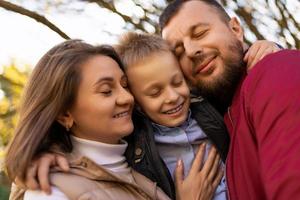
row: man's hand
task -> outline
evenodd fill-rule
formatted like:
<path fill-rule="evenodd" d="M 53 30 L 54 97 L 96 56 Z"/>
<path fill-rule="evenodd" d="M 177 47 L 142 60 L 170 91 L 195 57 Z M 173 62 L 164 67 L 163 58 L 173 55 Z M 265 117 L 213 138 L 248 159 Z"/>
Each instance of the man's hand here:
<path fill-rule="evenodd" d="M 49 169 L 52 167 L 57 166 L 62 169 L 61 170 L 66 172 L 69 170 L 69 166 L 68 162 L 64 156 L 60 154 L 49 153 L 45 153 L 32 162 L 31 166 L 27 169 L 25 181 L 24 183 L 19 179 L 17 178 L 15 182 L 18 186 L 27 188 L 33 190 L 41 189 L 42 190 L 48 194 L 51 194 L 51 189 L 49 181 Z"/>
<path fill-rule="evenodd" d="M 201 144 L 190 171 L 187 177 L 184 180 L 183 170 L 184 168 L 182 160 L 177 161 L 177 166 L 175 172 L 176 197 L 177 200 L 182 200 L 186 199 L 193 200 L 210 200 L 213 196 L 215 191 L 221 180 L 223 176 L 223 170 L 219 169 L 220 157 L 217 151 L 214 146 L 210 151 L 208 157 L 203 167 L 202 166 L 203 159 L 205 152 L 205 144 Z"/>
<path fill-rule="evenodd" d="M 264 40 L 259 40 L 255 42 L 250 47 L 244 57 L 244 61 L 247 63 L 247 67 L 248 71 L 259 61 L 264 58 L 268 54 L 276 52 L 280 50 L 279 46 L 275 43 L 270 41 Z"/>

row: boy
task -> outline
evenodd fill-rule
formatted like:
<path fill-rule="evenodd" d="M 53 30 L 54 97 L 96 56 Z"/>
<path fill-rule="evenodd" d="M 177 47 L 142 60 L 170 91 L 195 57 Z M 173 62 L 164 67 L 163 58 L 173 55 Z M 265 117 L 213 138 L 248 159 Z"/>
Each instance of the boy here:
<path fill-rule="evenodd" d="M 207 141 L 206 149 L 209 150 L 211 146 L 210 141 L 214 144 L 222 156 L 223 161 L 225 161 L 229 140 L 222 118 L 207 102 L 202 99 L 198 99 L 190 108 L 190 91 L 181 71 L 176 58 L 170 50 L 166 42 L 158 36 L 132 33 L 127 33 L 122 38 L 117 46 L 117 50 L 125 66 L 125 72 L 128 78 L 129 86 L 139 109 L 139 116 L 135 125 L 135 133 L 130 137 L 135 137 L 135 153 L 132 152 L 131 147 L 128 148 L 127 152 L 128 161 L 136 170 L 145 174 L 145 170 L 153 171 L 149 178 L 156 181 L 161 188 L 168 191 L 167 194 L 174 197 L 173 185 L 171 181 L 163 178 L 172 176 L 176 168 L 176 164 L 178 159 L 182 160 L 184 167 L 184 176 L 187 176 L 200 143 Z M 226 186 L 224 176 L 215 192 L 214 199 L 226 199 Z M 137 153 L 144 153 L 143 157 L 138 156 Z M 137 143 L 143 139 L 139 139 L 144 137 L 144 142 Z M 146 150 L 151 148 L 152 152 Z M 129 142 L 129 144 L 134 144 L 134 142 Z M 132 158 L 133 154 L 137 157 Z"/>

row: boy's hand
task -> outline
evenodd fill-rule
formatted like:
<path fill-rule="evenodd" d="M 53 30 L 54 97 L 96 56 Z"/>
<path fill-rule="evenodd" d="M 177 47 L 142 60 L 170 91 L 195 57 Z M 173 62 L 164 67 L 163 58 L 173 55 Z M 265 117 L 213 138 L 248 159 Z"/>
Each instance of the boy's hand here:
<path fill-rule="evenodd" d="M 51 167 L 58 166 L 62 170 L 66 172 L 69 170 L 69 166 L 68 162 L 64 156 L 60 154 L 48 153 L 44 153 L 46 154 L 43 154 L 38 158 L 32 162 L 31 166 L 27 169 L 26 175 L 26 179 L 24 184 L 18 179 L 16 180 L 16 184 L 22 187 L 22 186 L 32 190 L 40 189 L 47 193 L 47 194 L 51 194 L 51 189 L 49 181 L 49 170 Z"/>
<path fill-rule="evenodd" d="M 252 44 L 245 55 L 243 60 L 247 63 L 247 66 L 248 72 L 256 63 L 267 55 L 271 53 L 273 53 L 279 51 L 280 49 L 276 43 L 270 41 L 264 40 L 258 40 Z"/>
<path fill-rule="evenodd" d="M 213 197 L 214 193 L 222 178 L 223 174 L 223 170 L 219 169 L 220 156 L 218 155 L 217 151 L 214 146 L 210 151 L 207 159 L 203 167 L 202 166 L 203 159 L 205 152 L 205 144 L 202 144 L 199 148 L 198 152 L 195 158 L 192 166 L 188 175 L 184 180 L 183 170 L 184 166 L 182 161 L 180 159 L 177 163 L 177 166 L 175 172 L 176 197 L 177 200 L 182 200 L 186 199 L 195 200 L 209 200 Z"/>

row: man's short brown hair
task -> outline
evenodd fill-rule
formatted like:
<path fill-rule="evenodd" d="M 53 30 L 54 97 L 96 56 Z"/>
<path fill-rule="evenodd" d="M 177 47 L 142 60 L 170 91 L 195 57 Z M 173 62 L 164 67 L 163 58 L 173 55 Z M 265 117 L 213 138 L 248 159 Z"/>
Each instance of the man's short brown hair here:
<path fill-rule="evenodd" d="M 177 14 L 184 4 L 185 3 L 190 1 L 192 0 L 174 0 L 165 8 L 159 18 L 159 22 L 160 32 L 166 26 L 173 17 Z M 201 2 L 202 2 L 215 9 L 219 15 L 221 19 L 222 20 L 227 23 L 230 19 L 230 17 L 220 3 L 217 2 L 219 1 L 213 0 L 197 0 Z"/>
<path fill-rule="evenodd" d="M 129 32 L 123 35 L 122 35 L 119 41 L 119 43 L 116 47 L 116 49 L 125 67 L 125 69 L 129 66 L 131 66 L 143 60 L 154 53 L 160 52 L 171 51 L 167 43 L 160 37 L 156 35 L 144 34 L 137 33 L 131 32 Z"/>

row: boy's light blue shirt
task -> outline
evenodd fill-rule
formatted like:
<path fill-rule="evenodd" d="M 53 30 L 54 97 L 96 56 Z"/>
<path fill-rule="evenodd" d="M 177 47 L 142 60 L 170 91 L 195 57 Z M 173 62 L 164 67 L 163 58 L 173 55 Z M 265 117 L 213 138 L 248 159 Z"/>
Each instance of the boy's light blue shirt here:
<path fill-rule="evenodd" d="M 154 123 L 152 123 L 154 131 L 154 136 L 157 148 L 160 155 L 166 164 L 168 169 L 174 181 L 174 171 L 176 167 L 177 160 L 181 158 L 184 164 L 184 175 L 187 176 L 189 171 L 191 167 L 199 146 L 202 142 L 206 141 L 208 143 L 206 146 L 205 161 L 211 146 L 207 136 L 199 126 L 197 122 L 191 116 L 191 112 L 189 111 L 188 119 L 180 126 L 171 128 Z M 226 185 L 225 178 L 224 175 L 216 191 L 213 200 L 222 200 L 226 199 Z"/>

